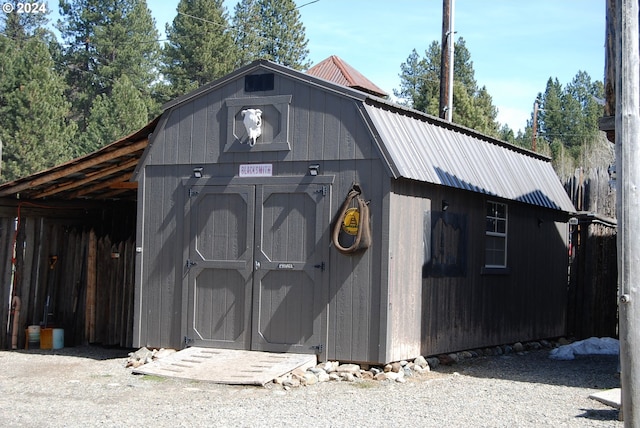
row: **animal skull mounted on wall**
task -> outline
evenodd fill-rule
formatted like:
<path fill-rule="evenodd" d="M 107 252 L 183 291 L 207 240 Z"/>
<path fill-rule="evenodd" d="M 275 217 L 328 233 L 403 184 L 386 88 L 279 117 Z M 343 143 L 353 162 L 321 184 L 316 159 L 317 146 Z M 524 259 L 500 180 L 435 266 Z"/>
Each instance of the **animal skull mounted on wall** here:
<path fill-rule="evenodd" d="M 262 131 L 261 127 L 262 123 L 261 115 L 262 111 L 259 109 L 246 109 L 241 112 L 243 118 L 243 122 L 247 131 L 249 138 L 249 142 L 250 146 L 255 146 L 257 138 L 261 135 Z"/>

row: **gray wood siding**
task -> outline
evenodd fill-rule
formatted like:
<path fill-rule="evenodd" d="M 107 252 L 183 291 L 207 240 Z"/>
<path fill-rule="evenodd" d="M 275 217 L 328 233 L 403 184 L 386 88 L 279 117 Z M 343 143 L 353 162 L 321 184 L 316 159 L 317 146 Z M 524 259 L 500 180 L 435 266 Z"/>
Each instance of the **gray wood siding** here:
<path fill-rule="evenodd" d="M 322 160 L 345 160 L 368 159 L 378 156 L 368 136 L 368 130 L 362 124 L 357 104 L 354 100 L 283 76 L 275 75 L 275 90 L 262 93 L 245 93 L 242 78 L 200 96 L 165 113 L 168 117 L 165 123 L 156 130 L 146 161 L 146 165 L 188 164 L 192 165 L 220 163 L 230 165 L 245 163 Z M 223 152 L 229 137 L 227 130 L 228 117 L 225 103 L 227 99 L 255 98 L 260 95 L 270 97 L 281 95 L 291 95 L 288 132 L 292 150 L 285 151 Z M 287 164 L 279 164 L 281 174 L 287 174 Z M 264 122 L 274 118 L 263 117 Z M 228 175 L 234 175 L 235 171 L 229 171 Z"/>
<path fill-rule="evenodd" d="M 421 354 L 428 355 L 536 339 L 556 337 L 565 334 L 565 321 L 567 297 L 567 227 L 561 213 L 542 208 L 538 209 L 521 203 L 505 201 L 508 207 L 508 271 L 501 274 L 490 274 L 483 272 L 484 260 L 486 201 L 492 199 L 478 194 L 435 186 L 422 186 L 416 183 L 401 180 L 394 183 L 394 192 L 410 195 L 420 195 L 432 200 L 432 215 L 441 210 L 441 200 L 447 200 L 449 215 L 458 215 L 466 221 L 465 247 L 465 273 L 440 276 L 427 275 L 423 280 L 422 313 L 422 341 Z"/>
<path fill-rule="evenodd" d="M 423 227 L 425 214 L 431 207 L 430 200 L 421 197 L 402 195 L 392 193 L 390 199 L 388 301 L 389 320 L 388 329 L 388 353 L 384 359 L 388 361 L 397 361 L 414 357 L 420 355 L 422 314 L 420 302 L 422 301 L 422 273 L 425 260 Z"/>
<path fill-rule="evenodd" d="M 167 119 L 156 131 L 145 160 L 144 181 L 144 209 L 139 221 L 144 222 L 142 267 L 140 299 L 139 345 L 181 347 L 184 333 L 179 326 L 185 324 L 186 296 L 182 279 L 185 250 L 180 244 L 184 228 L 181 181 L 191 176 L 193 167 L 202 166 L 206 177 L 237 177 L 240 163 L 272 163 L 274 176 L 307 176 L 309 163 L 320 163 L 320 175 L 336 176 L 330 190 L 331 220 L 354 182 L 361 183 L 366 200 L 370 200 L 374 245 L 360 255 L 345 256 L 330 248 L 325 275 L 330 276 L 327 302 L 328 318 L 327 358 L 347 361 L 378 362 L 386 351 L 380 348 L 382 331 L 379 323 L 387 317 L 381 313 L 381 285 L 386 267 L 386 233 L 383 226 L 390 182 L 369 132 L 353 99 L 275 74 L 275 91 L 245 94 L 242 78 L 205 94 L 167 112 Z M 261 96 L 291 95 L 288 130 L 291 151 L 224 152 L 227 141 L 227 110 L 225 99 Z M 330 233 L 331 224 L 326 224 L 326 234 Z"/>
<path fill-rule="evenodd" d="M 143 214 L 145 226 L 141 237 L 142 259 L 141 287 L 139 286 L 139 304 L 140 316 L 138 340 L 135 346 L 172 347 L 179 347 L 182 315 L 182 289 L 178 286 L 182 280 L 182 250 L 183 199 L 181 182 L 182 176 L 178 174 L 179 167 L 173 165 L 166 166 L 149 166 L 145 169 L 143 209 L 139 216 Z"/>
<path fill-rule="evenodd" d="M 384 224 L 387 207 L 386 197 L 389 187 L 389 178 L 381 172 L 382 164 L 377 160 L 361 161 L 348 165 L 347 161 L 331 162 L 330 166 L 336 170 L 336 181 L 332 193 L 332 212 L 335 220 L 335 214 L 354 182 L 360 183 L 366 200 L 370 200 L 370 210 L 373 245 L 364 252 L 353 255 L 344 255 L 332 248 L 330 253 L 329 272 L 330 277 L 328 358 L 347 361 L 368 362 L 379 362 L 386 350 L 380 346 L 383 323 L 386 315 L 382 314 L 381 297 L 385 281 L 382 269 L 386 269 L 387 258 L 383 255 L 387 250 L 386 232 Z"/>

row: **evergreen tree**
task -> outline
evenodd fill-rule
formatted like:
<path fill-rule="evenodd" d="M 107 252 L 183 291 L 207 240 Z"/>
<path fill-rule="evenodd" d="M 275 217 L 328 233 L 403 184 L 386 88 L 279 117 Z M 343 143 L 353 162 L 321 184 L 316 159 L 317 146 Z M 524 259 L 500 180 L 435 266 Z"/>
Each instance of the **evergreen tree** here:
<path fill-rule="evenodd" d="M 2 162 L 2 180 L 13 180 L 53 166 L 71 158 L 70 143 L 75 134 L 75 124 L 69 121 L 70 104 L 64 98 L 65 86 L 63 77 L 57 74 L 49 47 L 50 33 L 43 28 L 47 21 L 40 16 L 36 18 L 30 14 L 13 14 L 6 14 L 0 26 L 1 33 L 0 38 L 0 139 L 3 143 Z"/>
<path fill-rule="evenodd" d="M 498 138 L 503 141 L 507 142 L 511 144 L 517 144 L 516 135 L 515 135 L 513 130 L 510 128 L 508 124 L 502 124 L 498 131 Z"/>
<path fill-rule="evenodd" d="M 127 76 L 123 75 L 115 81 L 110 97 L 105 94 L 99 95 L 93 103 L 90 111 L 90 115 L 86 132 L 88 141 L 107 141 L 112 142 L 139 129 L 147 121 L 148 111 L 145 101 Z"/>
<path fill-rule="evenodd" d="M 461 37 L 455 42 L 454 69 L 454 80 L 462 83 L 471 97 L 475 97 L 478 90 L 477 83 L 475 79 L 475 72 L 473 68 L 473 62 L 471 59 L 471 55 L 468 49 L 467 49 L 465 40 Z M 438 56 L 438 64 L 440 63 L 440 59 Z"/>
<path fill-rule="evenodd" d="M 571 82 L 564 89 L 557 79 L 549 79 L 544 94 L 538 96 L 541 101 L 538 126 L 540 137 L 550 145 L 554 154 L 560 153 L 560 145 L 573 159 L 577 160 L 586 153 L 590 144 L 599 137 L 598 120 L 603 114 L 603 107 L 597 104 L 597 99 L 603 97 L 603 86 L 601 82 L 592 82 L 590 77 L 587 73 L 579 71 Z"/>
<path fill-rule="evenodd" d="M 307 69 L 311 65 L 307 59 L 309 52 L 307 48 L 308 41 L 305 34 L 305 28 L 301 21 L 301 16 L 293 0 L 241 0 L 234 9 L 233 23 L 235 44 L 240 50 L 238 65 L 242 66 L 256 59 L 266 59 L 299 70 Z"/>
<path fill-rule="evenodd" d="M 168 40 L 163 49 L 163 73 L 169 84 L 171 98 L 183 94 L 223 76 L 231 72 L 235 67 L 237 59 L 236 48 L 230 31 L 226 9 L 223 5 L 222 0 L 180 0 L 177 9 L 178 13 L 171 26 L 167 25 L 166 32 Z"/>
<path fill-rule="evenodd" d="M 399 90 L 394 89 L 394 95 L 400 99 L 401 104 L 438 116 L 438 104 L 435 105 L 435 110 L 432 102 L 435 97 L 437 101 L 439 92 L 439 79 L 440 67 L 436 65 L 434 61 L 427 61 L 426 58 L 433 58 L 439 55 L 439 43 L 434 41 L 425 52 L 425 58 L 420 58 L 416 50 L 414 49 L 405 63 L 401 64 L 401 71 L 400 75 L 401 79 Z"/>
<path fill-rule="evenodd" d="M 538 115 L 538 127 L 539 134 L 549 142 L 565 133 L 564 118 L 562 107 L 563 88 L 558 79 L 549 78 L 545 90 L 544 94 L 539 94 L 537 98 L 540 109 Z"/>
<path fill-rule="evenodd" d="M 59 29 L 68 47 L 64 54 L 64 65 L 68 70 L 70 90 L 69 95 L 74 107 L 74 117 L 78 122 L 83 137 L 75 154 L 78 155 L 92 151 L 113 141 L 107 140 L 90 140 L 85 132 L 90 127 L 89 120 L 91 116 L 96 120 L 96 115 L 91 113 L 93 101 L 102 103 L 101 96 L 111 97 L 116 82 L 125 74 L 131 84 L 129 88 L 137 93 L 144 102 L 148 111 L 146 120 L 138 122 L 137 127 L 143 126 L 151 115 L 157 112 L 157 104 L 152 97 L 153 82 L 157 79 L 160 46 L 154 20 L 144 0 L 60 0 L 61 19 Z M 111 110 L 114 122 L 124 113 Z M 124 136 L 127 130 L 123 130 L 118 137 Z M 106 129 L 103 135 L 111 135 Z M 100 123 L 110 122 L 101 119 Z M 99 126 L 99 122 L 90 126 Z"/>
<path fill-rule="evenodd" d="M 463 39 L 459 38 L 455 43 L 454 72 L 453 105 L 454 110 L 452 118 L 455 123 L 474 129 L 492 136 L 498 137 L 500 124 L 496 121 L 497 115 L 497 109 L 492 103 L 492 99 L 485 87 L 478 88 L 476 81 L 470 54 Z M 406 62 L 401 65 L 401 82 L 399 91 L 394 90 L 394 94 L 401 99 L 403 103 L 419 110 L 435 116 L 439 116 L 440 78 L 441 46 L 439 42 L 433 41 L 425 52 L 425 57 L 420 60 L 414 48 Z"/>
<path fill-rule="evenodd" d="M 607 166 L 612 161 L 608 153 L 603 156 L 603 147 L 609 147 L 601 141 L 605 139 L 598 127 L 598 119 L 603 116 L 603 106 L 599 105 L 598 100 L 603 98 L 604 86 L 600 81 L 593 82 L 587 73 L 579 71 L 571 82 L 564 87 L 557 79 L 549 78 L 544 93 L 538 94 L 537 99 L 539 107 L 537 117 L 536 151 L 551 157 L 554 168 L 560 177 L 570 176 L 577 167 Z M 531 149 L 534 114 L 533 111 L 524 131 L 516 137 L 516 143 L 525 147 Z"/>
<path fill-rule="evenodd" d="M 400 89 L 393 89 L 394 94 L 398 99 L 399 104 L 407 106 L 415 105 L 420 93 L 420 89 L 425 71 L 423 67 L 423 63 L 415 49 L 413 49 L 406 62 L 401 64 L 401 73 L 398 75 L 403 78 L 400 83 Z"/>

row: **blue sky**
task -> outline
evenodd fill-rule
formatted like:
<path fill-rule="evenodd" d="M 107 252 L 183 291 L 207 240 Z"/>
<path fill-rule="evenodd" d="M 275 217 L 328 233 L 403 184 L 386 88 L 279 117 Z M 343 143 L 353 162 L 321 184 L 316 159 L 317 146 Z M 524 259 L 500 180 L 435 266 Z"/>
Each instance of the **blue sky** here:
<path fill-rule="evenodd" d="M 478 85 L 486 87 L 499 111 L 498 120 L 509 125 L 513 130 L 523 129 L 531 115 L 536 94 L 544 91 L 548 77 L 558 78 L 563 86 L 571 81 L 578 71 L 585 71 L 595 80 L 604 80 L 605 0 L 454 0 L 455 36 L 464 38 L 472 59 Z M 314 63 L 336 54 L 390 94 L 399 87 L 400 66 L 415 48 L 421 56 L 432 41 L 441 39 L 443 0 L 322 0 L 309 4 L 311 0 L 295 0 L 299 6 L 307 4 L 299 9 L 309 42 L 310 60 Z M 175 17 L 177 0 L 147 0 L 160 29 Z M 224 3 L 231 14 L 237 1 L 226 0 Z"/>
<path fill-rule="evenodd" d="M 499 111 L 498 120 L 509 125 L 513 130 L 523 129 L 531 115 L 536 94 L 544 91 L 548 77 L 558 78 L 563 86 L 571 81 L 578 71 L 585 71 L 595 80 L 604 80 L 605 0 L 455 0 L 454 11 L 456 38 L 463 37 L 472 59 L 477 83 L 486 87 Z M 400 66 L 415 48 L 421 56 L 432 41 L 441 39 L 442 19 L 442 0 L 321 0 L 297 0 L 308 40 L 309 58 L 314 64 L 332 55 L 337 55 L 390 94 L 399 87 Z M 160 31 L 175 18 L 178 0 L 147 0 Z M 225 0 L 224 3 L 231 15 L 238 0 Z"/>

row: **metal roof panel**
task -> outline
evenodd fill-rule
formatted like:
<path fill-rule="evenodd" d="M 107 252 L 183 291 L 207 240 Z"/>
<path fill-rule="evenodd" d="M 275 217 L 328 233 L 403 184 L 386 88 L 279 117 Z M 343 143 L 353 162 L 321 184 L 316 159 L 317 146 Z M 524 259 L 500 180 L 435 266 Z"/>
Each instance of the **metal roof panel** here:
<path fill-rule="evenodd" d="M 462 189 L 567 212 L 576 212 L 548 158 L 451 124 L 421 113 L 384 103 L 369 101 L 364 108 L 384 145 L 399 176 L 410 179 Z"/>

